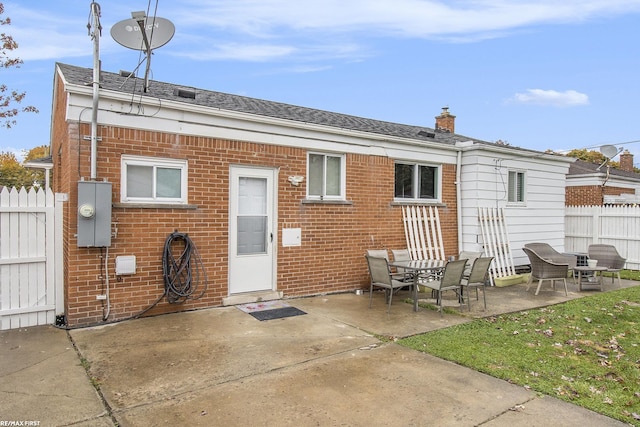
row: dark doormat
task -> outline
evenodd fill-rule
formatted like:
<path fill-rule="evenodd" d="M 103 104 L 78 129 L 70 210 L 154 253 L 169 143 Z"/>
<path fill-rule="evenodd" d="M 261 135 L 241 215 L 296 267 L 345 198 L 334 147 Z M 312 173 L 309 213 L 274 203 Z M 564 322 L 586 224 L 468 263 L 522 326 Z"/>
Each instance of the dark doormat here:
<path fill-rule="evenodd" d="M 282 318 L 303 315 L 307 313 L 295 307 L 288 307 L 278 308 L 274 309 L 250 312 L 248 313 L 258 320 L 262 321 Z"/>

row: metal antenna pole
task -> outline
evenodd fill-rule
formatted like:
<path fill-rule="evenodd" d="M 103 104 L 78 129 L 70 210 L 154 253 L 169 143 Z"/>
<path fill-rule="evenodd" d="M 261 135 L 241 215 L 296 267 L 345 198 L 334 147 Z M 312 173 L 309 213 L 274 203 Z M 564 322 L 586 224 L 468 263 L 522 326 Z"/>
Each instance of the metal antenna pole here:
<path fill-rule="evenodd" d="M 99 46 L 99 38 L 101 33 L 100 14 L 100 7 L 98 3 L 92 1 L 91 6 L 91 11 L 93 19 L 93 31 L 91 35 L 94 43 L 93 56 L 94 61 L 93 66 L 93 78 L 92 82 L 93 92 L 93 102 L 91 128 L 91 165 L 90 180 L 96 180 L 97 172 L 97 120 L 99 101 L 100 69 Z"/>
<path fill-rule="evenodd" d="M 146 60 L 146 66 L 144 82 L 144 87 L 143 89 L 146 94 L 148 88 L 149 82 L 149 77 L 151 54 L 151 48 L 146 32 L 146 16 L 139 16 L 139 12 L 132 13 L 134 18 L 137 22 L 140 29 L 143 40 L 145 46 Z"/>

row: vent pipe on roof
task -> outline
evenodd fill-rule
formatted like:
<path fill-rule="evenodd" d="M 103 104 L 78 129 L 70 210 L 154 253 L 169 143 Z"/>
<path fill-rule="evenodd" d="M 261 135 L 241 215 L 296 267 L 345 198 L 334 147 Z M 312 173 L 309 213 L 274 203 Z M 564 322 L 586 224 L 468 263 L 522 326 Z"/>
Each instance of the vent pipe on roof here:
<path fill-rule="evenodd" d="M 183 89 L 175 88 L 174 91 L 174 96 L 176 96 L 184 98 L 195 99 L 196 97 L 196 92 L 192 90 Z"/>

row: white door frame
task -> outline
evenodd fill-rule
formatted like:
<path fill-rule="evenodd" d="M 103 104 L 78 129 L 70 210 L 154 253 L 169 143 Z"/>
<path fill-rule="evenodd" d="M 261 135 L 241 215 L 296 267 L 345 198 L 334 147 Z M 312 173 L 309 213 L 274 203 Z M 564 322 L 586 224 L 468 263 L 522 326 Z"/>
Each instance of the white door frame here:
<path fill-rule="evenodd" d="M 277 195 L 278 169 L 272 168 L 232 165 L 230 169 L 229 198 L 229 240 L 228 293 L 232 295 L 254 292 L 275 291 L 277 286 L 276 281 L 277 262 L 275 249 L 277 245 Z M 263 214 L 266 216 L 266 228 L 262 230 L 265 240 L 264 252 L 258 248 L 256 252 L 242 254 L 238 254 L 238 219 L 243 213 L 238 210 L 246 210 L 248 205 L 260 212 L 251 212 L 250 216 L 259 216 Z M 239 203 L 240 182 L 241 178 L 254 179 L 254 184 L 263 179 L 265 183 L 264 194 L 265 201 L 250 205 Z"/>

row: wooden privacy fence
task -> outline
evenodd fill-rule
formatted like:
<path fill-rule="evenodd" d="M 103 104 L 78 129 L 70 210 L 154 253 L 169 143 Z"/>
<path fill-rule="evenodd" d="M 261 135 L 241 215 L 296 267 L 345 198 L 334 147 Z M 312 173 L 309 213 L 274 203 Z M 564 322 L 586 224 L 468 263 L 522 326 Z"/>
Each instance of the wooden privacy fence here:
<path fill-rule="evenodd" d="M 589 244 L 609 244 L 615 246 L 619 253 L 628 260 L 625 267 L 629 269 L 640 270 L 640 206 L 570 206 L 566 208 L 565 221 L 565 252 L 587 252 Z"/>
<path fill-rule="evenodd" d="M 58 279 L 59 268 L 56 272 L 57 260 L 61 260 L 60 254 L 61 250 L 55 251 L 56 234 L 61 236 L 62 222 L 62 215 L 56 212 L 54 196 L 51 190 L 20 190 L 4 188 L 0 192 L 0 330 L 55 323 L 55 314 L 63 312 L 62 281 Z"/>
<path fill-rule="evenodd" d="M 415 206 L 403 206 L 402 210 L 403 214 L 403 221 L 407 246 L 410 253 L 411 259 L 418 260 L 428 259 L 445 260 L 445 255 L 438 210 L 437 207 Z"/>

